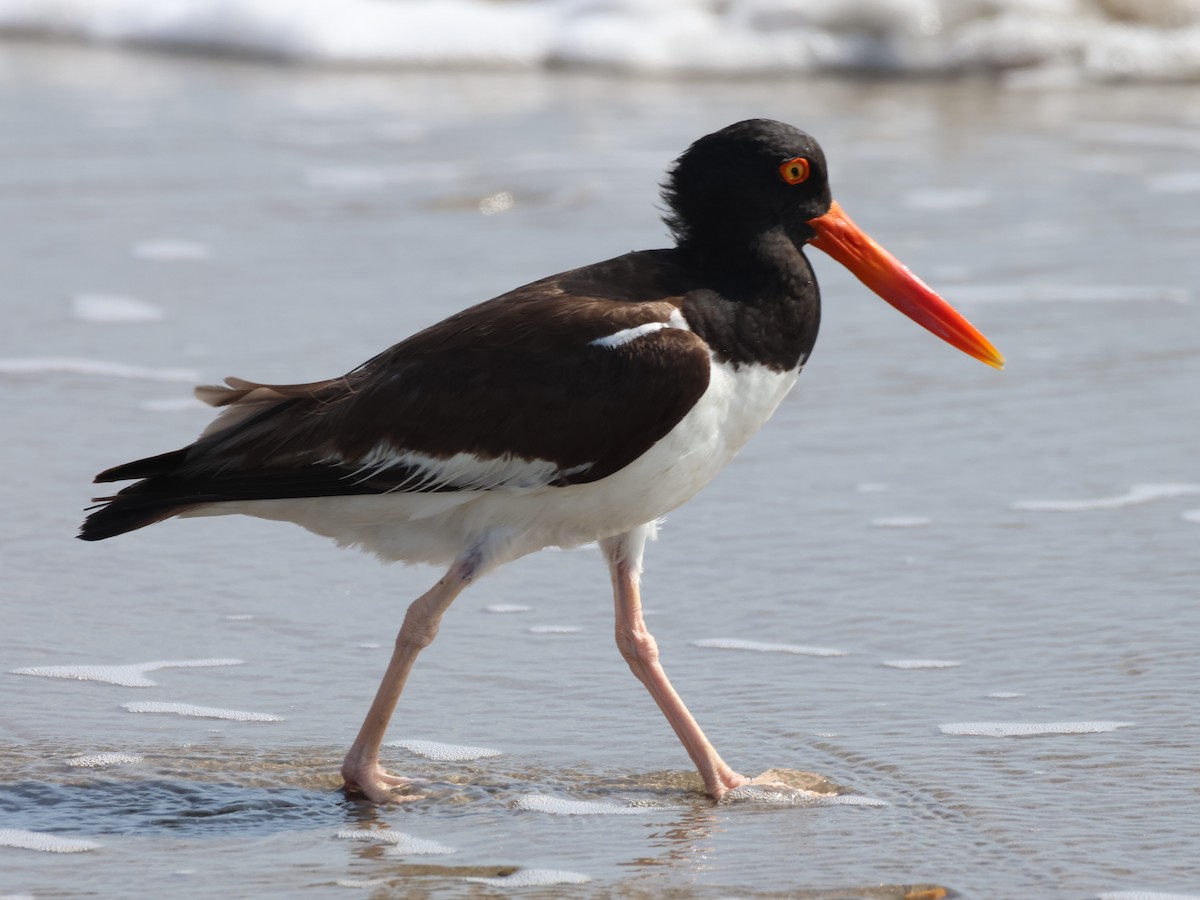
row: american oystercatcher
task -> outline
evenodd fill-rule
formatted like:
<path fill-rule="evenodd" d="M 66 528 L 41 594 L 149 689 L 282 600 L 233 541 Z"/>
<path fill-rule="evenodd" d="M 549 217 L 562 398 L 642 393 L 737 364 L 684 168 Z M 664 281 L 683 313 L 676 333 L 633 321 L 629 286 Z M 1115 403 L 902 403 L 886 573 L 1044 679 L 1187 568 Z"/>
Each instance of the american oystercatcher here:
<path fill-rule="evenodd" d="M 754 118 L 698 139 L 677 161 L 662 188 L 675 248 L 635 252 L 533 282 L 456 314 L 410 337 L 339 378 L 306 384 L 268 385 L 237 379 L 196 389 L 198 397 L 223 410 L 196 442 L 185 448 L 110 468 L 96 482 L 138 481 L 106 499 L 81 527 L 82 540 L 101 540 L 176 516 L 240 514 L 292 522 L 344 545 L 360 547 L 387 561 L 448 565 L 445 575 L 409 607 L 380 687 L 341 769 L 347 787 L 381 803 L 406 798 L 394 790 L 410 782 L 383 769 L 378 758 L 384 733 L 418 652 L 435 638 L 442 616 L 456 596 L 490 569 L 542 548 L 597 541 L 612 573 L 618 649 L 674 728 L 714 799 L 757 780 L 740 775 L 721 759 L 669 682 L 642 616 L 639 589 L 644 546 L 660 518 L 698 493 L 768 419 L 796 381 L 817 337 L 821 300 L 804 245 L 826 251 L 900 311 L 962 351 L 999 369 L 1003 357 L 966 320 L 857 227 L 831 198 L 824 155 L 814 138 L 784 123 Z"/>

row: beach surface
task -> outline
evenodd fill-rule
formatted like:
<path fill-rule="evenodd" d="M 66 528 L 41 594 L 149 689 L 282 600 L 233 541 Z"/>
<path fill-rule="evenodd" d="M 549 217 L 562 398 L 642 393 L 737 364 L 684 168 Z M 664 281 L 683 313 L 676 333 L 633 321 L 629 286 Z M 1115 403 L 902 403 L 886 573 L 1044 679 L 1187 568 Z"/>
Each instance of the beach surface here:
<path fill-rule="evenodd" d="M 5 411 L 0 544 L 0 896 L 261 897 L 333 896 L 932 897 L 1199 897 L 1200 414 L 1200 102 L 1192 84 L 1016 84 L 988 78 L 640 77 L 570 71 L 364 71 L 295 67 L 80 46 L 11 42 L 0 46 L 0 256 L 0 403 Z M 815 134 L 829 155 L 835 196 L 855 220 L 966 314 L 1009 358 L 1002 374 L 966 359 L 898 315 L 827 258 L 813 254 L 826 305 L 818 350 L 777 416 L 707 491 L 669 517 L 647 556 L 644 603 L 668 673 L 723 756 L 743 773 L 781 767 L 826 778 L 834 794 L 817 800 L 709 802 L 672 732 L 615 650 L 607 573 L 595 548 L 544 552 L 501 569 L 459 598 L 416 667 L 391 728 L 386 765 L 422 781 L 426 800 L 384 809 L 342 795 L 337 770 L 382 672 L 407 604 L 440 576 L 434 569 L 384 566 L 286 525 L 233 518 L 178 520 L 96 545 L 72 539 L 101 468 L 187 444 L 210 419 L 190 388 L 231 375 L 285 384 L 336 376 L 428 323 L 542 275 L 667 242 L 656 191 L 667 165 L 697 136 L 753 115 L 783 119 Z"/>

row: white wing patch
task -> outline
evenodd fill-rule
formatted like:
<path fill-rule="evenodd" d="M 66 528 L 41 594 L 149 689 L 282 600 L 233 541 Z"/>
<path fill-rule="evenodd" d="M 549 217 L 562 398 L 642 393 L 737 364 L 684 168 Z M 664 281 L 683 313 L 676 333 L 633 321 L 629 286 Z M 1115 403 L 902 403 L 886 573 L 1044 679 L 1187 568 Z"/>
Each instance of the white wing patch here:
<path fill-rule="evenodd" d="M 588 345 L 601 347 L 607 349 L 614 349 L 629 343 L 642 336 L 656 332 L 665 328 L 673 328 L 681 330 L 690 330 L 682 314 L 677 310 L 673 310 L 667 322 L 650 322 L 624 329 L 603 337 L 592 340 Z"/>
<path fill-rule="evenodd" d="M 396 467 L 417 470 L 420 474 L 394 489 L 417 492 L 445 488 L 462 491 L 502 489 L 519 493 L 539 489 L 561 478 L 578 474 L 593 465 L 589 463 L 564 469 L 552 461 L 519 457 L 507 454 L 492 459 L 464 452 L 445 458 L 399 450 L 388 444 L 380 444 L 358 462 L 359 468 L 347 477 L 354 482 L 365 481 Z"/>

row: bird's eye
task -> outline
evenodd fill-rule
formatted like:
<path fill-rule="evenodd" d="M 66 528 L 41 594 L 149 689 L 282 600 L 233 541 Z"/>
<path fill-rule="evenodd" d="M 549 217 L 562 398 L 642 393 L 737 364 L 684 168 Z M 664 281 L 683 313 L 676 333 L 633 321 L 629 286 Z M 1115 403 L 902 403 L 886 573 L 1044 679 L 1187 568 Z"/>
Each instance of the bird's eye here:
<path fill-rule="evenodd" d="M 779 167 L 779 172 L 784 181 L 791 185 L 802 183 L 809 177 L 810 169 L 808 160 L 803 157 L 796 157 L 783 162 Z"/>

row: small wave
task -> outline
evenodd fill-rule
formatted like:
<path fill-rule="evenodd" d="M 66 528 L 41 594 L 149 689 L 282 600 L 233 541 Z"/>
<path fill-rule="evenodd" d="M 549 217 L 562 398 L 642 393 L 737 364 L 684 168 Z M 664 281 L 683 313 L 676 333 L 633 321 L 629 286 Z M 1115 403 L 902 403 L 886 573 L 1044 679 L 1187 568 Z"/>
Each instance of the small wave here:
<path fill-rule="evenodd" d="M 942 734 L 961 736 L 982 736 L 997 737 L 1059 735 L 1072 735 L 1108 732 L 1121 728 L 1130 727 L 1133 723 L 1104 721 L 1087 721 L 1083 722 L 1027 723 L 982 722 L 945 724 L 938 726 Z"/>
<path fill-rule="evenodd" d="M 64 837 L 54 834 L 16 829 L 0 829 L 0 846 L 54 853 L 73 853 L 90 851 L 99 848 L 101 844 L 90 840 Z"/>
<path fill-rule="evenodd" d="M 1045 511 L 1068 512 L 1119 508 L 1152 502 L 1157 500 L 1200 493 L 1200 484 L 1140 484 L 1132 486 L 1125 494 L 1107 497 L 1079 500 L 1036 500 L 1018 501 L 1011 504 L 1013 509 L 1029 511 Z"/>
<path fill-rule="evenodd" d="M 501 755 L 501 751 L 490 748 L 458 745 L 421 740 L 398 740 L 386 742 L 383 746 L 404 748 L 410 752 L 435 761 L 459 762 L 492 757 Z"/>
<path fill-rule="evenodd" d="M 134 713 L 167 713 L 189 717 L 211 718 L 234 721 L 253 722 L 279 722 L 284 720 L 280 717 L 270 714 L 202 706 L 184 703 L 147 701 L 121 703 L 122 708 Z"/>
<path fill-rule="evenodd" d="M 513 804 L 513 808 L 522 810 L 546 813 L 552 815 L 582 816 L 605 815 L 637 815 L 667 808 L 655 806 L 629 806 L 603 801 L 574 800 L 539 794 L 520 797 Z"/>
<path fill-rule="evenodd" d="M 73 317 L 82 322 L 107 324 L 118 323 L 142 323 L 162 320 L 165 316 L 161 309 L 144 301 L 129 297 L 116 295 L 86 293 L 73 296 L 71 303 Z"/>
<path fill-rule="evenodd" d="M 503 4 L 481 0 L 344 0 L 336 4 L 243 0 L 209 3 L 148 4 L 143 0 L 58 0 L 54 3 L 10 3 L 0 14 L 0 33 L 157 47 L 184 53 L 208 52 L 331 66 L 373 65 L 436 68 L 540 68 L 566 65 L 648 73 L 801 73 L 853 71 L 944 74 L 980 72 L 1013 73 L 1018 83 L 1093 81 L 1200 80 L 1200 12 L 1191 0 L 1107 0 L 1101 4 L 1025 3 L 956 4 L 926 0 L 890 0 L 886 3 L 766 3 L 756 0 L 632 3 L 619 0 L 509 0 Z"/>
<path fill-rule="evenodd" d="M 134 244 L 130 249 L 131 254 L 138 259 L 157 261 L 198 261 L 210 258 L 211 252 L 208 246 L 198 242 L 173 238 L 163 238 L 142 241 Z"/>
<path fill-rule="evenodd" d="M 836 806 L 888 807 L 885 801 L 854 794 L 821 794 L 801 789 L 780 790 L 760 785 L 746 785 L 729 791 L 722 801 L 753 802 L 811 807 Z"/>
<path fill-rule="evenodd" d="M 429 839 L 419 838 L 403 832 L 359 829 L 345 829 L 338 832 L 336 837 L 345 840 L 365 842 L 387 845 L 386 856 L 443 855 L 456 853 L 454 848 Z"/>
<path fill-rule="evenodd" d="M 29 667 L 12 670 L 12 674 L 86 681 L 98 681 L 126 687 L 155 687 L 158 683 L 145 676 L 147 672 L 168 668 L 192 668 L 242 665 L 244 661 L 237 659 L 195 659 L 197 660 L 159 661 L 121 665 L 73 665 Z"/>
<path fill-rule="evenodd" d="M 539 887 L 563 884 L 583 884 L 591 881 L 590 877 L 584 874 L 561 870 L 539 869 L 524 869 L 507 876 L 497 877 L 470 876 L 463 879 L 468 882 L 500 887 Z"/>
<path fill-rule="evenodd" d="M 912 528 L 923 527 L 931 524 L 932 520 L 928 517 L 916 516 L 895 516 L 891 517 L 877 517 L 870 520 L 870 524 L 874 527 L 885 528 Z"/>
<path fill-rule="evenodd" d="M 1200 895 L 1193 894 L 1166 893 L 1153 891 L 1135 890 L 1131 891 L 1121 891 L 1103 892 L 1097 895 L 1098 900 L 1200 900 Z"/>
<path fill-rule="evenodd" d="M 82 358 L 60 357 L 15 357 L 0 359 L 0 375 L 22 375 L 71 374 L 144 380 L 193 383 L 200 379 L 195 370 L 173 368 L 157 368 Z"/>
<path fill-rule="evenodd" d="M 829 648 L 810 646 L 772 643 L 726 638 L 704 639 L 692 641 L 692 645 L 697 647 L 775 653 L 787 653 L 799 655 L 826 657 L 836 657 L 848 655 L 845 651 Z"/>
<path fill-rule="evenodd" d="M 88 768 L 99 768 L 140 763 L 145 760 L 141 755 L 113 752 L 104 752 L 73 757 L 67 760 L 67 764 L 73 767 Z"/>
<path fill-rule="evenodd" d="M 1192 510 L 1188 510 L 1181 513 L 1181 517 L 1184 521 L 1196 524 L 1200 524 L 1200 509 L 1196 509 Z"/>
<path fill-rule="evenodd" d="M 532 606 L 517 604 L 492 604 L 485 607 L 486 612 L 494 614 L 514 614 L 532 611 Z"/>
<path fill-rule="evenodd" d="M 529 633 L 541 635 L 559 635 L 574 634 L 582 632 L 582 628 L 577 626 L 542 625 L 538 626 L 532 626 L 527 629 Z"/>
<path fill-rule="evenodd" d="M 958 667 L 962 665 L 960 661 L 925 659 L 901 659 L 882 662 L 882 665 L 892 668 L 908 670 L 917 669 L 941 669 Z"/>

